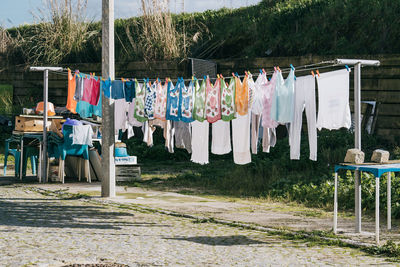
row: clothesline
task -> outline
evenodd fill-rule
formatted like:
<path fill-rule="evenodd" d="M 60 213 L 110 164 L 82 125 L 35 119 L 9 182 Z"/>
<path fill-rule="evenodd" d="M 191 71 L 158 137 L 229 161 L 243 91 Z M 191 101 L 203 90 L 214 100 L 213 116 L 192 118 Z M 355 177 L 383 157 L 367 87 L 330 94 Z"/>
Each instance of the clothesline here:
<path fill-rule="evenodd" d="M 339 65 L 334 62 L 336 61 L 322 61 L 322 62 L 310 64 L 294 67 L 294 68 L 297 73 L 300 72 L 317 70 L 322 69 L 338 67 Z M 56 71 L 50 71 L 59 75 L 63 75 L 67 76 L 68 74 L 68 69 L 64 68 L 62 72 Z M 289 73 L 292 68 L 290 66 L 289 68 L 281 69 L 280 70 L 281 73 Z M 276 71 L 274 70 L 272 71 L 265 71 L 266 76 L 267 75 L 271 75 Z M 147 80 L 151 81 L 154 81 L 161 80 L 158 78 L 154 78 L 150 79 Z M 247 75 L 236 75 L 236 77 L 243 78 Z M 92 74 L 80 73 L 81 75 L 85 76 L 89 76 Z M 314 68 L 317 66 L 323 65 L 325 64 L 330 64 L 330 65 L 318 67 L 319 68 Z M 199 81 L 201 81 L 206 80 L 203 78 L 195 78 Z M 193 80 L 191 79 L 182 79 L 186 82 Z M 210 80 L 214 80 L 219 79 L 215 77 L 211 78 L 210 76 Z M 169 79 L 174 82 L 178 81 L 178 79 Z M 125 78 L 116 78 L 118 79 L 113 79 L 116 80 L 122 80 Z M 97 78 L 103 78 L 100 76 L 93 76 Z M 354 67 L 348 67 L 348 69 L 354 69 Z M 264 71 L 264 69 L 260 69 L 260 72 Z M 229 77 L 224 77 L 227 78 Z"/>

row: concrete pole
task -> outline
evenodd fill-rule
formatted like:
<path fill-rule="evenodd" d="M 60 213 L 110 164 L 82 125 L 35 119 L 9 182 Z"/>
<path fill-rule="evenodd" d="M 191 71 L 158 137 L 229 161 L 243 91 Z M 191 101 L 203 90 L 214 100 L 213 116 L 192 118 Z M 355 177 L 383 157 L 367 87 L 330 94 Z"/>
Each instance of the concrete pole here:
<path fill-rule="evenodd" d="M 47 68 L 45 71 L 44 69 L 44 88 L 43 95 L 44 101 L 43 112 L 43 144 L 41 164 L 41 170 L 40 170 L 42 173 L 41 178 L 41 182 L 45 183 L 48 180 L 47 175 L 47 160 L 48 162 L 47 153 L 47 130 L 48 110 L 48 76 L 49 72 Z M 20 164 L 22 165 L 22 160 Z"/>
<path fill-rule="evenodd" d="M 115 197 L 115 175 L 114 152 L 115 135 L 114 132 L 114 101 L 110 98 L 105 97 L 104 92 L 102 92 L 102 162 L 103 168 L 102 191 L 101 193 L 102 197 Z M 102 77 L 106 79 L 109 77 L 113 80 L 115 76 L 114 39 L 114 0 L 102 0 Z"/>

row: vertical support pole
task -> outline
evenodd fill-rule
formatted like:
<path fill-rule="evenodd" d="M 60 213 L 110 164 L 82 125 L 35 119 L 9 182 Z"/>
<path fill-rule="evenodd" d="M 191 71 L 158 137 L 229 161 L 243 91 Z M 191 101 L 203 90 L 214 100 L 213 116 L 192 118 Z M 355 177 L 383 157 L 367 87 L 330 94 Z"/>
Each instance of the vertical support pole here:
<path fill-rule="evenodd" d="M 336 235 L 337 231 L 337 225 L 338 207 L 338 201 L 337 196 L 338 192 L 338 174 L 339 173 L 335 172 L 335 176 L 334 193 L 334 216 L 333 227 L 333 231 Z"/>
<path fill-rule="evenodd" d="M 43 139 L 42 160 L 41 165 L 42 171 L 41 180 L 43 183 L 47 181 L 47 133 L 48 105 L 48 74 L 49 72 L 47 68 L 45 71 L 44 69 L 44 87 L 43 96 L 44 100 L 43 115 Z"/>
<path fill-rule="evenodd" d="M 361 63 L 356 63 L 354 67 L 354 124 L 355 144 L 355 148 L 362 150 L 361 149 L 361 91 Z M 356 170 L 355 173 L 355 204 L 356 232 L 359 233 L 361 232 L 361 173 Z"/>
<path fill-rule="evenodd" d="M 379 197 L 380 197 L 379 194 L 380 188 L 379 190 L 380 184 L 380 178 L 378 177 L 376 177 L 376 192 L 375 201 L 376 199 L 375 208 L 375 230 L 376 244 L 379 245 L 379 239 L 380 235 L 379 230 L 379 202 L 380 204 Z"/>
<path fill-rule="evenodd" d="M 20 167 L 19 173 L 20 179 L 22 182 L 23 174 L 23 158 L 24 148 L 23 150 L 24 144 L 24 139 L 22 134 L 20 141 L 21 139 L 20 145 L 21 143 L 20 154 L 20 164 L 19 169 Z"/>
<path fill-rule="evenodd" d="M 115 176 L 114 153 L 114 145 L 115 141 L 114 132 L 114 101 L 110 98 L 105 97 L 103 90 L 102 92 L 102 162 L 103 168 L 102 191 L 101 193 L 102 197 L 115 197 Z M 115 65 L 114 52 L 114 0 L 102 0 L 102 76 L 107 79 L 108 78 L 115 79 Z"/>
<path fill-rule="evenodd" d="M 387 175 L 387 229 L 390 230 L 391 230 L 391 172 L 388 172 Z"/>

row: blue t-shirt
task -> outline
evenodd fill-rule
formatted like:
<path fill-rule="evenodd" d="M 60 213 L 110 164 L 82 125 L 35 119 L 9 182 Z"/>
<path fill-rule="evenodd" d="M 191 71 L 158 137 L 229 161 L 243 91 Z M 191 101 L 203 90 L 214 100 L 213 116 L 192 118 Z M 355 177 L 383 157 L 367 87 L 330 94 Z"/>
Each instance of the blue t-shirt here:
<path fill-rule="evenodd" d="M 124 88 L 124 84 L 123 81 L 119 80 L 115 80 L 113 81 L 112 82 L 111 90 L 112 94 L 112 98 L 116 100 L 125 98 Z"/>

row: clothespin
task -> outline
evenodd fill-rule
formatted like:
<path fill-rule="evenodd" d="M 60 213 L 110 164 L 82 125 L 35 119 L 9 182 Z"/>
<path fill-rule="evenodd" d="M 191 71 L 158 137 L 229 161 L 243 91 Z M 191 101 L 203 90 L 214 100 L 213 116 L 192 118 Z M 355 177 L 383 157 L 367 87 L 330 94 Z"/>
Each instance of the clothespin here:
<path fill-rule="evenodd" d="M 296 69 L 294 67 L 291 63 L 290 65 L 291 69 L 294 70 Z"/>
<path fill-rule="evenodd" d="M 194 76 L 192 76 L 192 82 L 194 80 Z"/>
<path fill-rule="evenodd" d="M 207 80 L 207 76 L 204 76 L 204 80 Z"/>
<path fill-rule="evenodd" d="M 348 72 L 349 71 L 350 73 L 350 69 L 348 65 L 345 65 L 345 66 Z"/>
<path fill-rule="evenodd" d="M 217 79 L 221 78 L 220 77 L 219 73 L 218 75 L 217 73 Z"/>
<path fill-rule="evenodd" d="M 266 73 L 265 69 L 263 68 L 262 70 L 264 74 Z"/>
<path fill-rule="evenodd" d="M 277 67 L 274 66 L 274 71 L 277 71 Z"/>
<path fill-rule="evenodd" d="M 280 73 L 281 71 L 279 67 L 278 65 L 277 69 Z"/>
<path fill-rule="evenodd" d="M 236 71 L 235 75 L 239 78 L 239 75 Z"/>
<path fill-rule="evenodd" d="M 263 74 L 263 70 L 261 69 L 259 69 L 260 74 Z"/>
<path fill-rule="evenodd" d="M 319 78 L 320 76 L 319 70 L 316 70 L 316 72 L 317 74 Z"/>
<path fill-rule="evenodd" d="M 235 77 L 235 73 L 232 72 L 232 76 Z"/>
<path fill-rule="evenodd" d="M 314 71 L 311 71 L 312 76 L 315 77 Z"/>

